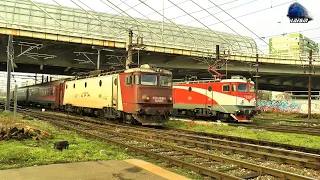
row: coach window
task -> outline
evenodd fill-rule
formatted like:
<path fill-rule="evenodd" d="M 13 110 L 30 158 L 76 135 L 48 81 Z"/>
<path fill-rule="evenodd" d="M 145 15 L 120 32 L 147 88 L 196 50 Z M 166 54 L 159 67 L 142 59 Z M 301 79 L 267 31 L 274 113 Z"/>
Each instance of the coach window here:
<path fill-rule="evenodd" d="M 210 92 L 212 91 L 212 87 L 210 85 L 208 88 L 209 93 Z"/>
<path fill-rule="evenodd" d="M 126 85 L 131 85 L 132 83 L 132 76 L 126 76 Z"/>
<path fill-rule="evenodd" d="M 66 90 L 68 87 L 68 85 L 66 85 Z"/>
<path fill-rule="evenodd" d="M 75 82 L 73 86 L 75 89 Z"/>
<path fill-rule="evenodd" d="M 191 86 L 190 88 L 189 86 L 188 91 L 191 92 L 192 90 Z"/>
<path fill-rule="evenodd" d="M 85 82 L 85 89 L 87 86 L 87 82 Z"/>
<path fill-rule="evenodd" d="M 102 80 L 99 81 L 99 85 L 101 88 L 102 84 Z"/>
<path fill-rule="evenodd" d="M 223 85 L 223 87 L 222 91 L 225 92 L 229 92 L 230 90 L 230 85 Z"/>
<path fill-rule="evenodd" d="M 140 85 L 140 79 L 139 75 L 134 75 L 134 84 L 138 85 L 139 83 Z"/>

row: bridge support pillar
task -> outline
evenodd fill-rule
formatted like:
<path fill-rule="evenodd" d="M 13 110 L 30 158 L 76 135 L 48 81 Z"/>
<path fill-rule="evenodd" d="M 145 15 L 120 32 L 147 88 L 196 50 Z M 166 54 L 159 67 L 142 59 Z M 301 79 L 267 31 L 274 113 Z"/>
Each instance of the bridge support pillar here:
<path fill-rule="evenodd" d="M 6 100 L 5 111 L 10 111 L 10 95 L 11 79 L 12 64 L 14 55 L 13 42 L 13 36 L 11 35 L 10 34 L 8 38 L 7 55 L 7 85 Z"/>

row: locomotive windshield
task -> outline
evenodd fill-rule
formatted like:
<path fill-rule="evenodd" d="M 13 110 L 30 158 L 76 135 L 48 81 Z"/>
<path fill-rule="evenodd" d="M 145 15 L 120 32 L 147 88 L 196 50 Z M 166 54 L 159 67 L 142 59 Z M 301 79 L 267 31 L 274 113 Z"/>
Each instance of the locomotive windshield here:
<path fill-rule="evenodd" d="M 248 85 L 244 83 L 240 84 L 238 86 L 238 92 L 248 92 Z"/>
<path fill-rule="evenodd" d="M 160 85 L 163 86 L 172 86 L 172 78 L 168 76 L 160 76 Z"/>
<path fill-rule="evenodd" d="M 141 77 L 141 84 L 144 85 L 155 85 L 159 84 L 157 82 L 157 75 L 153 74 L 142 74 Z"/>

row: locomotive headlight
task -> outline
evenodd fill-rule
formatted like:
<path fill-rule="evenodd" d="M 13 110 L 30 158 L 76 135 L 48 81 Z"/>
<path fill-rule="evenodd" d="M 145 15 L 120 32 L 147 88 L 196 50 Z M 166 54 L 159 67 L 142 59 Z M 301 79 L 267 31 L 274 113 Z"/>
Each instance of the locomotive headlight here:
<path fill-rule="evenodd" d="M 168 100 L 170 103 L 172 101 L 172 97 L 169 97 Z"/>
<path fill-rule="evenodd" d="M 150 99 L 150 97 L 146 95 L 143 95 L 142 98 L 142 100 L 147 101 L 151 100 Z"/>

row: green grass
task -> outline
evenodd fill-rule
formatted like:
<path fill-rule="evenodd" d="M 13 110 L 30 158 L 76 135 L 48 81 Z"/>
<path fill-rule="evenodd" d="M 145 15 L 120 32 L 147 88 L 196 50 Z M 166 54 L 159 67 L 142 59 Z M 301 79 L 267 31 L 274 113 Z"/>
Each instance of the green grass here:
<path fill-rule="evenodd" d="M 311 121 L 320 122 L 320 114 L 312 114 L 311 118 L 312 119 L 308 120 L 308 118 L 301 118 L 307 116 L 306 114 L 294 113 L 283 113 L 271 112 L 273 113 L 267 112 L 262 112 L 261 114 L 256 116 L 256 118 L 269 118 L 280 119 L 297 120 L 301 120 Z"/>
<path fill-rule="evenodd" d="M 55 128 L 42 121 L 28 120 L 21 120 L 20 117 L 15 118 L 17 122 L 22 121 L 27 122 L 30 124 L 48 132 L 53 136 L 53 138 L 44 140 L 42 144 L 35 140 L 16 141 L 12 140 L 8 141 L 0 141 L 0 169 L 4 169 L 24 167 L 36 165 L 41 165 L 59 163 L 105 160 L 119 160 L 131 158 L 126 151 L 114 145 L 99 141 L 90 139 L 87 139 L 72 132 Z M 62 152 L 53 148 L 53 143 L 58 140 L 69 140 L 69 149 L 62 151 Z M 13 119 L 12 114 L 5 114 L 7 115 L 0 114 L 0 123 L 3 118 L 8 118 Z M 103 149 L 102 153 L 99 152 Z"/>
<path fill-rule="evenodd" d="M 170 127 L 200 131 L 211 133 L 226 135 L 247 138 L 261 140 L 282 143 L 292 145 L 307 147 L 314 148 L 320 148 L 320 136 L 315 136 L 300 134 L 287 133 L 273 132 L 262 130 L 247 129 L 242 127 L 224 126 L 218 126 L 220 125 L 212 126 L 206 126 L 196 125 L 179 121 L 169 121 L 166 126 Z"/>

